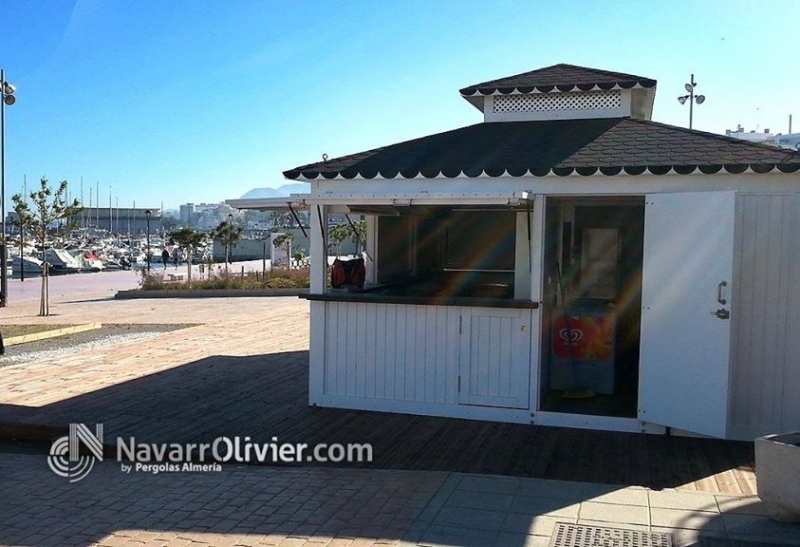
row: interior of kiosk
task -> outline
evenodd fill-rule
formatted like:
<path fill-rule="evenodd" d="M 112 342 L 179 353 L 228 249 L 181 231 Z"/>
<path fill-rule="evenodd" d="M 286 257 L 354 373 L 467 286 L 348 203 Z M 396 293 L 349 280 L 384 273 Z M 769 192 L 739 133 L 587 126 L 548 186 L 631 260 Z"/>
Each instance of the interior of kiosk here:
<path fill-rule="evenodd" d="M 376 274 L 374 283 L 368 284 L 362 292 L 379 295 L 417 297 L 443 297 L 513 299 L 515 295 L 515 282 L 516 209 L 508 207 L 476 206 L 467 207 L 451 206 L 436 206 L 376 207 L 360 206 L 351 208 L 351 212 L 375 216 L 377 227 L 377 252 L 374 258 Z"/>
<path fill-rule="evenodd" d="M 546 411 L 607 416 L 636 417 L 637 410 L 644 226 L 644 197 L 547 197 L 545 215 L 544 292 L 540 410 Z"/>

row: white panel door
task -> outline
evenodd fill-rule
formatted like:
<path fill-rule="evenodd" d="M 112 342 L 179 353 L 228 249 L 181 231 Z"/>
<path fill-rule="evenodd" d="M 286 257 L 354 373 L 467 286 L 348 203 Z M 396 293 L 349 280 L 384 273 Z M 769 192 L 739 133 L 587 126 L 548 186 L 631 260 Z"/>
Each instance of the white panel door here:
<path fill-rule="evenodd" d="M 733 264 L 735 197 L 734 192 L 699 192 L 649 195 L 646 200 L 643 268 L 639 416 L 641 420 L 717 437 L 725 437 L 728 407 L 731 289 Z"/>
<path fill-rule="evenodd" d="M 475 308 L 463 313 L 461 317 L 461 349 L 459 387 L 459 404 L 511 408 L 528 408 L 530 371 L 531 311 L 526 309 L 487 309 Z"/>

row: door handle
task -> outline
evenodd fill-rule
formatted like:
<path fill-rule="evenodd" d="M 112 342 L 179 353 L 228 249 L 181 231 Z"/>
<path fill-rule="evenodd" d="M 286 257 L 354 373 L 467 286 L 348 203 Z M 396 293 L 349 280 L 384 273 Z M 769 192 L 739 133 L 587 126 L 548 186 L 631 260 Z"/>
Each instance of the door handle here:
<path fill-rule="evenodd" d="M 726 320 L 730 318 L 730 313 L 727 309 L 722 308 L 710 313 L 721 319 Z"/>
<path fill-rule="evenodd" d="M 718 296 L 717 300 L 721 305 L 725 305 L 728 301 L 722 296 L 723 288 L 728 286 L 726 281 L 721 281 L 718 285 Z"/>

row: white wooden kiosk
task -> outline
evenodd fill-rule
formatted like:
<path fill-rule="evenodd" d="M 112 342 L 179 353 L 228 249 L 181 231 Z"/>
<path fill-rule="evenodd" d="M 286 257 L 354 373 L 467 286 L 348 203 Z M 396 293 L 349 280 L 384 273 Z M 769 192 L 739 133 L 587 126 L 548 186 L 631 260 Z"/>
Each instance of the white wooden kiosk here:
<path fill-rule="evenodd" d="M 312 405 L 500 421 L 651 433 L 686 432 L 736 440 L 800 427 L 800 154 L 650 121 L 657 82 L 647 78 L 568 65 L 554 66 L 461 89 L 461 95 L 484 113 L 483 123 L 291 170 L 285 176 L 311 182 L 311 194 L 277 201 L 311 211 L 310 370 L 309 401 Z M 341 213 L 367 218 L 366 284 L 363 289 L 330 289 L 326 257 L 328 216 Z M 265 209 L 277 206 L 276 200 L 230 200 L 233 206 Z M 566 395 L 578 388 L 592 396 L 575 400 Z"/>

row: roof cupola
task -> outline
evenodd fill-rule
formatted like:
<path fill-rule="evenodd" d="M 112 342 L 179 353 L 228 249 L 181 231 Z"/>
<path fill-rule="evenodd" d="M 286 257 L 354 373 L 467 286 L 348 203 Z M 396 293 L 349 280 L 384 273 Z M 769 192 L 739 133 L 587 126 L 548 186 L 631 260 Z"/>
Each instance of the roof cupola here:
<path fill-rule="evenodd" d="M 624 73 L 606 71 L 566 64 L 558 64 L 540 69 L 467 87 L 460 90 L 461 95 L 483 113 L 485 122 L 555 120 L 630 117 L 647 120 L 651 119 L 657 81 L 651 79 Z"/>

